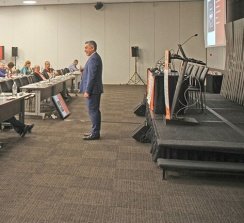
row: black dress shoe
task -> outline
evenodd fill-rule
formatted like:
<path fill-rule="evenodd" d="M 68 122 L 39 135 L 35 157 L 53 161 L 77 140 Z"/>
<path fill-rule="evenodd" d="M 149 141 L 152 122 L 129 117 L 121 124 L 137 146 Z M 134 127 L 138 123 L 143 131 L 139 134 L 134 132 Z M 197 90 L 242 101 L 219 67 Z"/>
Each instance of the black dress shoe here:
<path fill-rule="evenodd" d="M 24 137 L 25 136 L 27 132 L 31 133 L 31 131 L 34 126 L 34 124 L 30 125 L 25 125 L 24 129 L 23 130 L 20 135 L 22 137 Z"/>
<path fill-rule="evenodd" d="M 94 135 L 90 134 L 89 136 L 83 138 L 83 140 L 96 140 L 100 139 L 100 135 Z"/>
<path fill-rule="evenodd" d="M 23 130 L 21 134 L 19 135 L 22 137 L 24 137 L 28 131 L 29 127 L 28 129 L 28 125 L 26 125 Z"/>
<path fill-rule="evenodd" d="M 31 133 L 32 129 L 34 126 L 34 124 L 30 124 L 32 125 L 28 125 L 28 132 Z"/>

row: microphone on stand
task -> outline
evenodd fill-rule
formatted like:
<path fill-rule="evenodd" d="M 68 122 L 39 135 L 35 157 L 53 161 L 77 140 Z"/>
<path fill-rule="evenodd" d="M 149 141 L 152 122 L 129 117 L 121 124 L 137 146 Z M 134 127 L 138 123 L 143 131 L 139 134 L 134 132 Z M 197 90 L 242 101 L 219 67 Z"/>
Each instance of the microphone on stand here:
<path fill-rule="evenodd" d="M 193 38 L 193 37 L 197 37 L 198 35 L 199 34 L 195 34 L 191 36 L 185 40 L 182 44 L 178 44 L 178 46 L 177 55 L 178 55 L 180 47 L 181 47 Z M 181 49 L 182 49 L 183 48 L 181 48 Z"/>
<path fill-rule="evenodd" d="M 191 38 L 198 36 L 198 34 L 195 34 L 191 36 L 182 43 L 181 46 L 182 46 L 188 42 Z"/>

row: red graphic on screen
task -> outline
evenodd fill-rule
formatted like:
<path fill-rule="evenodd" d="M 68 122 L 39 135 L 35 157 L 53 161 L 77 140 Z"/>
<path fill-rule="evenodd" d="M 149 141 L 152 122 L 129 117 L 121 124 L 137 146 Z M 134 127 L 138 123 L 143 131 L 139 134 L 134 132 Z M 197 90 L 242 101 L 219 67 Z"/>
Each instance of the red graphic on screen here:
<path fill-rule="evenodd" d="M 225 22 L 225 6 L 224 1 L 219 1 L 217 0 L 215 3 L 215 15 L 216 37 L 216 45 L 222 45 L 225 41 L 224 20 Z"/>

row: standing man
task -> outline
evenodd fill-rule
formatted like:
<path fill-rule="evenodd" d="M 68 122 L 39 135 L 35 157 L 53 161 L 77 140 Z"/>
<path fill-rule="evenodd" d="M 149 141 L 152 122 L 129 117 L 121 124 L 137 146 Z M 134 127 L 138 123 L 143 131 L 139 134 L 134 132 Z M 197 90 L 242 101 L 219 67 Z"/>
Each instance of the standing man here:
<path fill-rule="evenodd" d="M 89 115 L 92 123 L 92 131 L 88 134 L 84 134 L 84 140 L 96 140 L 100 138 L 101 120 L 100 104 L 101 94 L 103 93 L 102 74 L 102 62 L 101 58 L 97 52 L 97 44 L 94 40 L 85 42 L 85 50 L 84 50 L 86 54 L 89 58 L 84 68 L 81 82 L 80 87 L 80 91 L 84 96 L 86 98 Z"/>

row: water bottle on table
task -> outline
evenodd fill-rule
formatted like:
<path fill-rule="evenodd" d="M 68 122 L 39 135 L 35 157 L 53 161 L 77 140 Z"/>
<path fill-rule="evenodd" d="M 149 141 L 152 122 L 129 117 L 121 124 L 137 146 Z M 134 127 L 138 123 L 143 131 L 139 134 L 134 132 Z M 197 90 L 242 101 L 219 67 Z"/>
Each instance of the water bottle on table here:
<path fill-rule="evenodd" d="M 17 86 L 15 82 L 15 80 L 12 86 L 12 94 L 13 96 L 17 96 Z"/>

